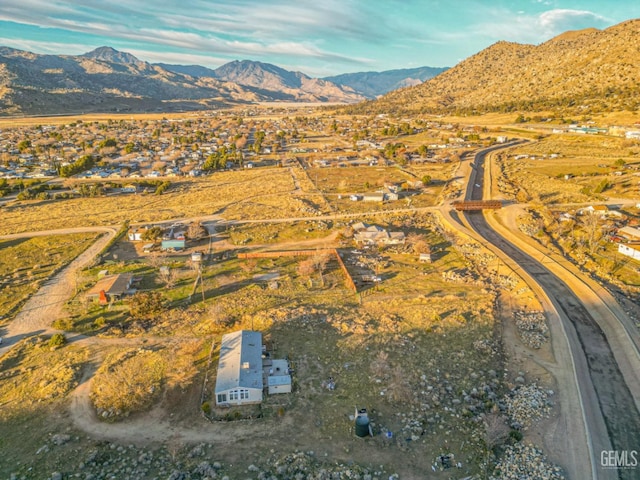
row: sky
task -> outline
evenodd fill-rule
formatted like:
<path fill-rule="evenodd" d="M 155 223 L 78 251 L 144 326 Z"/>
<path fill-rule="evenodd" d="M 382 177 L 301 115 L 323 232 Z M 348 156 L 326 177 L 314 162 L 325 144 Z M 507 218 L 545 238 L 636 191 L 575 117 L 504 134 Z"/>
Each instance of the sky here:
<path fill-rule="evenodd" d="M 256 60 L 319 77 L 343 73 L 429 66 L 436 67 L 452 66 L 500 40 L 534 44 L 540 44 L 565 31 L 594 27 L 602 29 L 629 19 L 640 17 L 640 1 L 634 0 L 192 0 L 0 0 L 0 45 L 43 54 L 82 54 L 100 46 L 110 46 L 152 63 L 195 64 L 213 68 L 233 60 Z"/>

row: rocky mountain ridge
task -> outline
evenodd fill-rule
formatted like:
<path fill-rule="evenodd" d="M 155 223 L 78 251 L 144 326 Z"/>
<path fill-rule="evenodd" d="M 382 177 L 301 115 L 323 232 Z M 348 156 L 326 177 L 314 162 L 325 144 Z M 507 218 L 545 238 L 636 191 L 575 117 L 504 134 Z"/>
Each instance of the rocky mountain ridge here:
<path fill-rule="evenodd" d="M 584 113 L 614 110 L 637 110 L 640 106 L 640 64 L 637 60 L 640 55 L 640 18 L 621 23 L 604 30 L 590 29 L 565 33 L 537 46 L 505 42 L 499 42 L 466 59 L 454 67 L 418 86 L 394 91 L 375 101 L 363 103 L 353 108 L 351 112 L 421 112 L 471 114 L 492 111 L 532 111 L 559 110 L 575 113 Z"/>

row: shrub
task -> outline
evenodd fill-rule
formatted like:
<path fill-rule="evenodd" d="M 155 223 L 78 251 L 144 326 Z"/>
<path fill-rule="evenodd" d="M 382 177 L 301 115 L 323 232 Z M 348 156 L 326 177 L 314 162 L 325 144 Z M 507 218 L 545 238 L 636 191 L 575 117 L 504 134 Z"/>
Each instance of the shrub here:
<path fill-rule="evenodd" d="M 49 341 L 49 345 L 52 347 L 60 347 L 66 344 L 67 340 L 63 333 L 56 333 L 51 337 Z"/>
<path fill-rule="evenodd" d="M 522 432 L 518 430 L 515 429 L 511 429 L 509 433 L 509 437 L 514 440 L 514 441 L 519 442 L 522 440 L 523 436 Z"/>
<path fill-rule="evenodd" d="M 145 319 L 153 317 L 165 311 L 166 307 L 164 297 L 158 292 L 153 291 L 151 292 L 141 292 L 137 293 L 130 299 L 129 306 L 131 316 L 137 319 Z"/>
<path fill-rule="evenodd" d="M 204 402 L 201 407 L 204 414 L 208 416 L 211 414 L 211 406 L 209 402 Z"/>

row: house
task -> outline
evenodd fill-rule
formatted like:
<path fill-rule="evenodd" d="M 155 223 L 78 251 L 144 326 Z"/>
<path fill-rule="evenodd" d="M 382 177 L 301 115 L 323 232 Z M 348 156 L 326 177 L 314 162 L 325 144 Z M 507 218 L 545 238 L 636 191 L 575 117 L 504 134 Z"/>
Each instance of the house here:
<path fill-rule="evenodd" d="M 145 226 L 143 227 L 130 227 L 128 234 L 128 239 L 131 241 L 139 241 L 143 240 L 143 236 L 144 234 L 148 229 L 149 228 Z"/>
<path fill-rule="evenodd" d="M 618 245 L 618 252 L 622 254 L 630 257 L 637 260 L 640 260 L 640 250 L 639 250 L 628 245 L 622 244 L 622 243 Z"/>
<path fill-rule="evenodd" d="M 120 299 L 124 296 L 134 294 L 136 290 L 132 287 L 133 279 L 133 275 L 129 274 L 119 274 L 102 277 L 87 293 L 87 298 L 98 299 L 102 303 L 106 303 Z"/>
<path fill-rule="evenodd" d="M 258 404 L 262 402 L 263 392 L 262 336 L 260 332 L 241 330 L 223 336 L 220 351 L 215 390 L 216 405 L 233 405 Z"/>
<path fill-rule="evenodd" d="M 378 226 L 369 226 L 363 223 L 358 223 L 353 225 L 354 235 L 354 239 L 358 244 L 367 245 L 396 245 L 405 243 L 405 236 L 404 232 L 389 232 L 383 228 Z"/>
<path fill-rule="evenodd" d="M 621 217 L 624 215 L 618 211 L 609 209 L 608 205 L 593 205 L 581 209 L 576 212 L 580 215 L 590 214 L 594 214 L 603 217 Z"/>

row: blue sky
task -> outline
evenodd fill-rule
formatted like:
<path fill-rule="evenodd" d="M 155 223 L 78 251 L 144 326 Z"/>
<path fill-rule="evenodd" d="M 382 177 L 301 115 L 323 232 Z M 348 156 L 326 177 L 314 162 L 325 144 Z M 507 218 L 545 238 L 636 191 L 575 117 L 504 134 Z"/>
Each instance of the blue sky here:
<path fill-rule="evenodd" d="M 104 45 L 129 52 L 146 61 L 186 64 L 198 64 L 213 68 L 232 60 L 250 59 L 271 63 L 314 76 L 322 76 L 348 72 L 431 66 L 450 66 L 500 40 L 539 44 L 564 31 L 594 27 L 602 29 L 628 19 L 640 17 L 640 2 L 634 0 L 263 0 L 0 0 L 0 44 L 39 53 L 80 54 Z"/>

